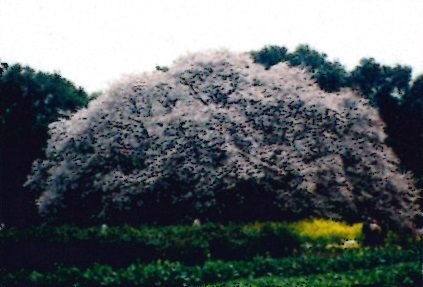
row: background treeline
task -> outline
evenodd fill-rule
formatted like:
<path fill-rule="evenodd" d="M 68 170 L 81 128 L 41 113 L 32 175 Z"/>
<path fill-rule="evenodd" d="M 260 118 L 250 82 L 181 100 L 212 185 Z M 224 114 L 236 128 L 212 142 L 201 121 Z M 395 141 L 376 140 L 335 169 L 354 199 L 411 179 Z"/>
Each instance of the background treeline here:
<path fill-rule="evenodd" d="M 22 186 L 31 170 L 31 163 L 37 158 L 43 158 L 48 135 L 48 125 L 53 122 L 87 105 L 91 97 L 82 89 L 59 75 L 41 72 L 16 64 L 10 66 L 2 62 L 0 71 L 1 75 L 0 83 L 1 103 L 1 214 L 0 221 L 9 226 L 25 226 L 39 223 L 35 201 L 40 196 L 27 190 Z M 327 55 L 312 49 L 306 45 L 300 45 L 295 51 L 289 52 L 285 47 L 269 46 L 259 51 L 250 52 L 256 62 L 262 64 L 268 69 L 280 62 L 288 62 L 289 65 L 302 67 L 310 71 L 318 84 L 324 90 L 335 93 L 344 87 L 350 87 L 357 90 L 364 96 L 370 99 L 386 123 L 387 141 L 401 160 L 403 171 L 413 171 L 418 188 L 423 187 L 423 74 L 412 80 L 410 67 L 398 65 L 392 67 L 379 64 L 372 58 L 362 59 L 352 71 L 347 71 L 338 61 L 328 61 Z"/>

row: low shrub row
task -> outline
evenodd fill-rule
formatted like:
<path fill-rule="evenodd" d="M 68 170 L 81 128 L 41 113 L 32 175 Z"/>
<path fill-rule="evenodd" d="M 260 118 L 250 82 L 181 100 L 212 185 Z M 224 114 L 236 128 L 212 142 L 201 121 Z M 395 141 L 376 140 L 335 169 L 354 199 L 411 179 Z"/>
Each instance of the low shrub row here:
<path fill-rule="evenodd" d="M 106 264 L 118 268 L 125 267 L 137 261 L 147 263 L 158 259 L 181 262 L 188 265 L 203 264 L 207 259 L 240 260 L 250 259 L 256 256 L 262 256 L 283 257 L 291 255 L 300 249 L 300 241 L 298 235 L 284 224 L 267 223 L 251 226 L 206 224 L 198 228 L 190 226 L 176 226 L 155 228 L 147 227 L 136 228 L 128 226 L 118 227 L 105 227 L 79 228 L 71 226 L 30 228 L 22 230 L 14 229 L 5 230 L 0 233 L 0 244 L 3 248 L 2 253 L 2 264 L 8 270 L 12 271 L 21 268 L 45 271 L 51 269 L 55 263 L 83 268 L 90 266 L 94 263 Z"/>
<path fill-rule="evenodd" d="M 419 262 L 407 262 L 390 265 L 377 267 L 373 269 L 360 269 L 352 271 L 338 273 L 330 272 L 325 274 L 321 274 L 288 278 L 284 277 L 265 277 L 253 280 L 237 280 L 222 284 L 207 285 L 206 287 L 266 287 L 270 286 L 289 287 L 302 287 L 306 286 L 319 287 L 383 287 L 394 286 L 409 287 L 422 286 L 421 269 Z"/>
<path fill-rule="evenodd" d="M 369 270 L 395 264 L 408 262 L 409 266 L 415 269 L 414 265 L 419 265 L 419 252 L 417 247 L 411 249 L 401 250 L 391 247 L 377 250 L 354 250 L 348 251 L 337 257 L 327 258 L 312 256 L 291 257 L 279 259 L 256 257 L 249 261 L 233 261 L 229 262 L 219 261 L 207 261 L 201 266 L 187 266 L 177 262 L 159 261 L 148 264 L 134 264 L 122 269 L 115 269 L 107 265 L 96 264 L 89 268 L 84 270 L 74 267 L 58 267 L 52 272 L 45 273 L 33 271 L 33 272 L 22 270 L 18 272 L 6 274 L 3 279 L 6 286 L 25 286 L 26 284 L 39 285 L 79 283 L 83 286 L 106 285 L 135 286 L 189 286 L 220 282 L 244 278 L 252 279 L 264 276 L 282 276 L 286 278 L 296 276 L 306 276 L 312 274 L 336 273 L 350 271 L 358 269 L 365 269 Z M 399 274 L 410 275 L 401 268 Z"/>

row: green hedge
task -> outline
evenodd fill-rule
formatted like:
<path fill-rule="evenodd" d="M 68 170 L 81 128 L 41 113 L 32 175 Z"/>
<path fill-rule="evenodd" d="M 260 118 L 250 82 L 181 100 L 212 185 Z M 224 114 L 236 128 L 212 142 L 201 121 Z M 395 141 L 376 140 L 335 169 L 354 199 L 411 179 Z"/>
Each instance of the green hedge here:
<path fill-rule="evenodd" d="M 337 257 L 327 258 L 312 256 L 304 256 L 279 259 L 257 257 L 249 261 L 234 261 L 230 262 L 218 261 L 208 261 L 202 266 L 187 266 L 177 262 L 159 261 L 148 264 L 134 264 L 122 269 L 115 269 L 109 266 L 96 264 L 85 270 L 74 267 L 59 267 L 53 272 L 44 273 L 24 271 L 6 274 L 3 282 L 8 286 L 22 286 L 26 284 L 39 285 L 79 283 L 88 286 L 100 285 L 141 286 L 187 286 L 198 285 L 216 282 L 224 282 L 236 279 L 247 278 L 251 279 L 264 276 L 281 276 L 285 278 L 297 276 L 307 276 L 311 274 L 330 274 L 360 269 L 372 270 L 399 263 L 406 263 L 412 267 L 410 272 L 401 267 L 397 273 L 398 277 L 415 274 L 415 265 L 419 265 L 419 251 L 417 247 L 405 250 L 391 247 L 386 249 L 352 251 L 348 251 Z M 378 282 L 372 275 L 363 273 L 365 277 Z M 258 280 L 260 286 L 270 286 L 261 284 Z M 360 283 L 361 277 L 357 275 Z"/>
<path fill-rule="evenodd" d="M 117 267 L 125 267 L 137 261 L 146 263 L 159 259 L 173 261 L 178 261 L 188 265 L 202 264 L 209 259 L 240 260 L 250 259 L 256 256 L 265 256 L 282 257 L 292 255 L 295 251 L 300 249 L 300 241 L 298 236 L 284 224 L 268 223 L 250 226 L 206 224 L 199 228 L 189 226 L 151 227 L 134 228 L 129 226 L 104 228 L 99 227 L 85 228 L 79 228 L 71 226 L 30 228 L 21 230 L 17 229 L 6 229 L 0 233 L 0 244 L 3 248 L 2 263 L 6 269 L 12 271 L 18 268 L 34 269 L 44 271 L 51 269 L 55 263 L 86 268 L 96 262 Z"/>
<path fill-rule="evenodd" d="M 362 269 L 346 272 L 337 273 L 331 272 L 324 274 L 288 278 L 282 277 L 265 277 L 254 280 L 237 280 L 222 284 L 207 285 L 206 287 L 266 287 L 270 286 L 291 287 L 305 287 L 303 286 L 318 287 L 389 287 L 397 286 L 406 287 L 410 287 L 421 286 L 422 281 L 421 276 L 421 265 L 417 262 L 407 262 L 384 266 L 380 266 L 373 269 Z"/>

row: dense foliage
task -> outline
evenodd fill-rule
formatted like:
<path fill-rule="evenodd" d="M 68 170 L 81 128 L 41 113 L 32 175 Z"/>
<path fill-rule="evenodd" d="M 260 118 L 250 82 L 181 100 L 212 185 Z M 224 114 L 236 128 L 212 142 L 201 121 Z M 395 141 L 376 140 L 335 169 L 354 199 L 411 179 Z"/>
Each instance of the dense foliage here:
<path fill-rule="evenodd" d="M 243 283 L 247 286 L 296 286 L 300 283 L 312 286 L 352 286 L 349 284 L 377 284 L 377 286 L 397 286 L 396 284 L 403 286 L 417 286 L 420 276 L 419 256 L 417 247 L 400 251 L 396 248 L 386 248 L 377 250 L 355 251 L 346 252 L 339 256 L 326 258 L 317 256 L 304 256 L 279 259 L 257 257 L 250 261 L 207 261 L 201 266 L 187 266 L 177 262 L 159 261 L 148 264 L 136 263 L 120 269 L 113 268 L 107 265 L 96 264 L 86 269 L 59 266 L 53 272 L 28 271 L 24 270 L 7 274 L 4 278 L 4 282 L 9 286 L 22 286 L 26 284 L 37 284 L 41 285 L 78 283 L 83 285 L 144 286 L 197 286 L 209 283 L 236 280 L 233 284 L 225 282 L 225 286 L 240 286 L 239 283 Z"/>
<path fill-rule="evenodd" d="M 34 204 L 36 196 L 27 189 L 23 188 L 27 176 L 30 172 L 32 163 L 36 158 L 44 157 L 44 150 L 48 136 L 48 125 L 59 118 L 62 112 L 73 112 L 87 104 L 88 100 L 87 94 L 80 88 L 76 88 L 72 83 L 57 74 L 53 74 L 38 72 L 28 67 L 23 67 L 17 64 L 10 66 L 2 62 L 0 83 L 1 101 L 1 171 L 2 175 L 1 186 L 1 210 L 0 221 L 10 225 L 27 225 L 35 222 L 37 212 Z"/>
<path fill-rule="evenodd" d="M 235 220 L 290 220 L 315 215 L 346 219 L 353 221 L 370 214 L 394 229 L 413 229 L 412 221 L 419 211 L 415 204 L 416 190 L 408 177 L 398 171 L 398 159 L 384 143 L 384 126 L 377 113 L 365 99 L 348 90 L 333 94 L 321 91 L 305 72 L 280 64 L 267 71 L 253 62 L 247 54 L 236 55 L 224 51 L 210 54 L 197 54 L 181 59 L 167 72 L 158 71 L 148 74 L 126 78 L 67 120 L 62 120 L 51 125 L 51 135 L 46 152 L 46 159 L 37 161 L 27 185 L 42 196 L 38 199 L 40 213 L 47 219 L 82 224 L 102 223 L 138 223 L 152 221 L 159 223 L 174 223 L 185 218 L 201 217 L 216 221 Z"/>

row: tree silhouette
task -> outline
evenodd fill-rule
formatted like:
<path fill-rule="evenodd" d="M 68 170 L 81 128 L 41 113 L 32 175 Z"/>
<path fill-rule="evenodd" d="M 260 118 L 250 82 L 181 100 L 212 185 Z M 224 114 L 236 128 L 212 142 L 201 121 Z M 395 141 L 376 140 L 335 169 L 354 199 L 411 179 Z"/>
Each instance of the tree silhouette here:
<path fill-rule="evenodd" d="M 2 128 L 1 137 L 2 141 L 1 156 L 2 176 L 1 193 L 1 219 L 8 225 L 24 226 L 35 222 L 37 217 L 35 202 L 36 195 L 23 188 L 27 176 L 30 172 L 32 162 L 37 158 L 43 157 L 44 151 L 48 136 L 48 125 L 59 118 L 62 112 L 72 112 L 87 104 L 88 98 L 86 94 L 81 88 L 77 89 L 74 85 L 59 75 L 37 72 L 33 69 L 16 64 L 11 66 L 5 65 L 0 83 L 2 98 L 2 116 L 1 120 Z"/>

